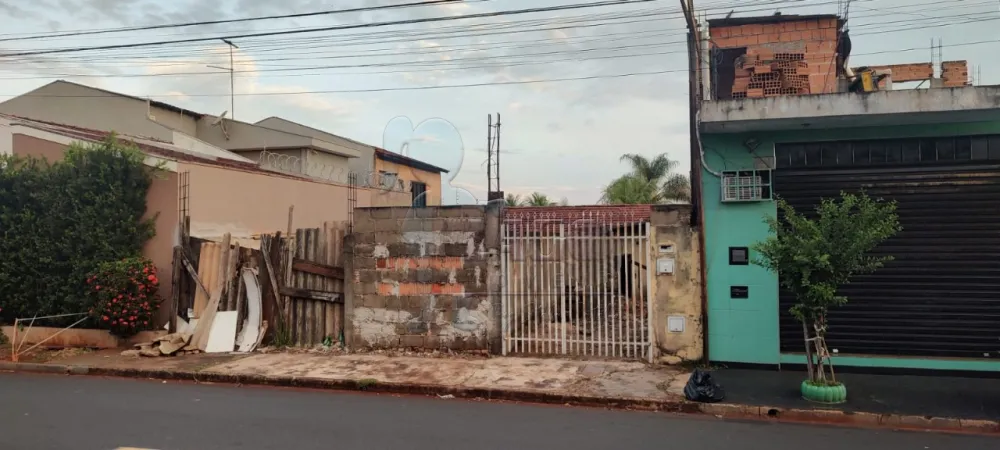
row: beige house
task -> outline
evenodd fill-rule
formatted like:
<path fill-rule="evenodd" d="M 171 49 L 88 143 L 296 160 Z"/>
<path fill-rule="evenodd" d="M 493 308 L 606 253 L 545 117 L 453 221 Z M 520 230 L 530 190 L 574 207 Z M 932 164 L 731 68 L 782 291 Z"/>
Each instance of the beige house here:
<path fill-rule="evenodd" d="M 351 172 L 359 175 L 359 183 L 364 186 L 401 191 L 411 193 L 413 206 L 429 206 L 440 205 L 442 201 L 442 173 L 447 173 L 445 169 L 402 155 L 355 141 L 285 119 L 278 117 L 270 117 L 257 122 L 255 125 L 311 137 L 339 146 L 357 151 L 361 156 L 351 160 L 349 164 Z"/>
<path fill-rule="evenodd" d="M 352 160 L 363 156 L 359 149 L 305 135 L 191 111 L 169 104 L 60 80 L 48 84 L 0 104 L 0 113 L 97 130 L 112 130 L 123 134 L 150 138 L 185 148 L 213 148 L 227 150 L 242 157 L 244 161 L 259 162 L 266 168 L 346 183 Z"/>

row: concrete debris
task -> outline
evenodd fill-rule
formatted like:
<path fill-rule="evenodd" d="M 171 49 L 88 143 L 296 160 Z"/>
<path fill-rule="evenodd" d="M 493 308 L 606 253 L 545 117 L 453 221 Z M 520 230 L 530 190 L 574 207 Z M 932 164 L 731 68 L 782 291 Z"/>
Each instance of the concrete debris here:
<path fill-rule="evenodd" d="M 181 350 L 190 342 L 192 335 L 188 333 L 173 333 L 158 338 L 151 342 L 136 344 L 134 350 L 127 350 L 122 352 L 122 356 L 142 356 L 149 357 L 172 356 L 182 354 L 189 354 L 193 352 L 182 352 Z"/>

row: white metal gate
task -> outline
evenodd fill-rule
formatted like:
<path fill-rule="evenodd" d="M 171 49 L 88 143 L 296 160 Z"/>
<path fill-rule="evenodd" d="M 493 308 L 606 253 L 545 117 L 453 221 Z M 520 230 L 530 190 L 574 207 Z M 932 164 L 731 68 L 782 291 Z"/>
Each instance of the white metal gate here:
<path fill-rule="evenodd" d="M 502 314 L 503 354 L 560 354 L 652 360 L 651 295 L 652 273 L 649 239 L 650 227 L 647 218 L 635 219 L 623 215 L 589 211 L 564 213 L 519 211 L 515 214 L 506 214 L 502 228 Z"/>

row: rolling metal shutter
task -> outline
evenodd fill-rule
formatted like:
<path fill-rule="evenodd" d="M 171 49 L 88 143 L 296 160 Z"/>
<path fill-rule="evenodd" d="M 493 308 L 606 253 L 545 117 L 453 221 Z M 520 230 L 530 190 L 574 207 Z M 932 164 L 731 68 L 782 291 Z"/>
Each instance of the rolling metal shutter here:
<path fill-rule="evenodd" d="M 841 191 L 855 192 L 863 188 L 870 195 L 896 201 L 903 231 L 876 251 L 896 257 L 873 275 L 860 276 L 840 290 L 850 301 L 830 313 L 828 345 L 842 354 L 955 357 L 1000 357 L 1000 135 L 933 139 L 861 141 L 777 146 L 774 191 L 798 210 L 810 213 L 822 198 L 837 197 Z M 780 297 L 780 342 L 782 352 L 802 353 L 802 327 L 788 312 L 794 300 L 784 291 Z"/>

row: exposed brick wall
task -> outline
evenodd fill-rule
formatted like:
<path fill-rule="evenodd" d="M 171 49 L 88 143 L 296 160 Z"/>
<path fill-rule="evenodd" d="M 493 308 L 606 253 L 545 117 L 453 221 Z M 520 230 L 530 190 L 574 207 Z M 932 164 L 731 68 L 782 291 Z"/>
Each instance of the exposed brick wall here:
<path fill-rule="evenodd" d="M 801 20 L 778 23 L 712 27 L 710 33 L 713 45 L 718 48 L 747 47 L 747 59 L 735 67 L 735 81 L 732 89 L 733 98 L 832 93 L 837 92 L 836 50 L 839 37 L 839 25 L 837 19 Z"/>
<path fill-rule="evenodd" d="M 944 61 L 941 65 L 941 76 L 944 87 L 960 87 L 969 85 L 969 78 L 967 61 Z"/>
<path fill-rule="evenodd" d="M 925 63 L 917 63 L 899 64 L 880 66 L 868 66 L 875 70 L 891 70 L 891 80 L 894 82 L 904 82 L 924 80 L 932 78 L 934 70 L 931 62 Z"/>
<path fill-rule="evenodd" d="M 490 332 L 497 321 L 491 293 L 497 290 L 490 284 L 493 272 L 486 234 L 488 215 L 484 206 L 444 206 L 423 208 L 359 208 L 355 210 L 351 283 L 351 297 L 348 314 L 350 342 L 354 348 L 384 348 L 413 347 L 427 349 L 486 350 L 490 348 Z"/>

